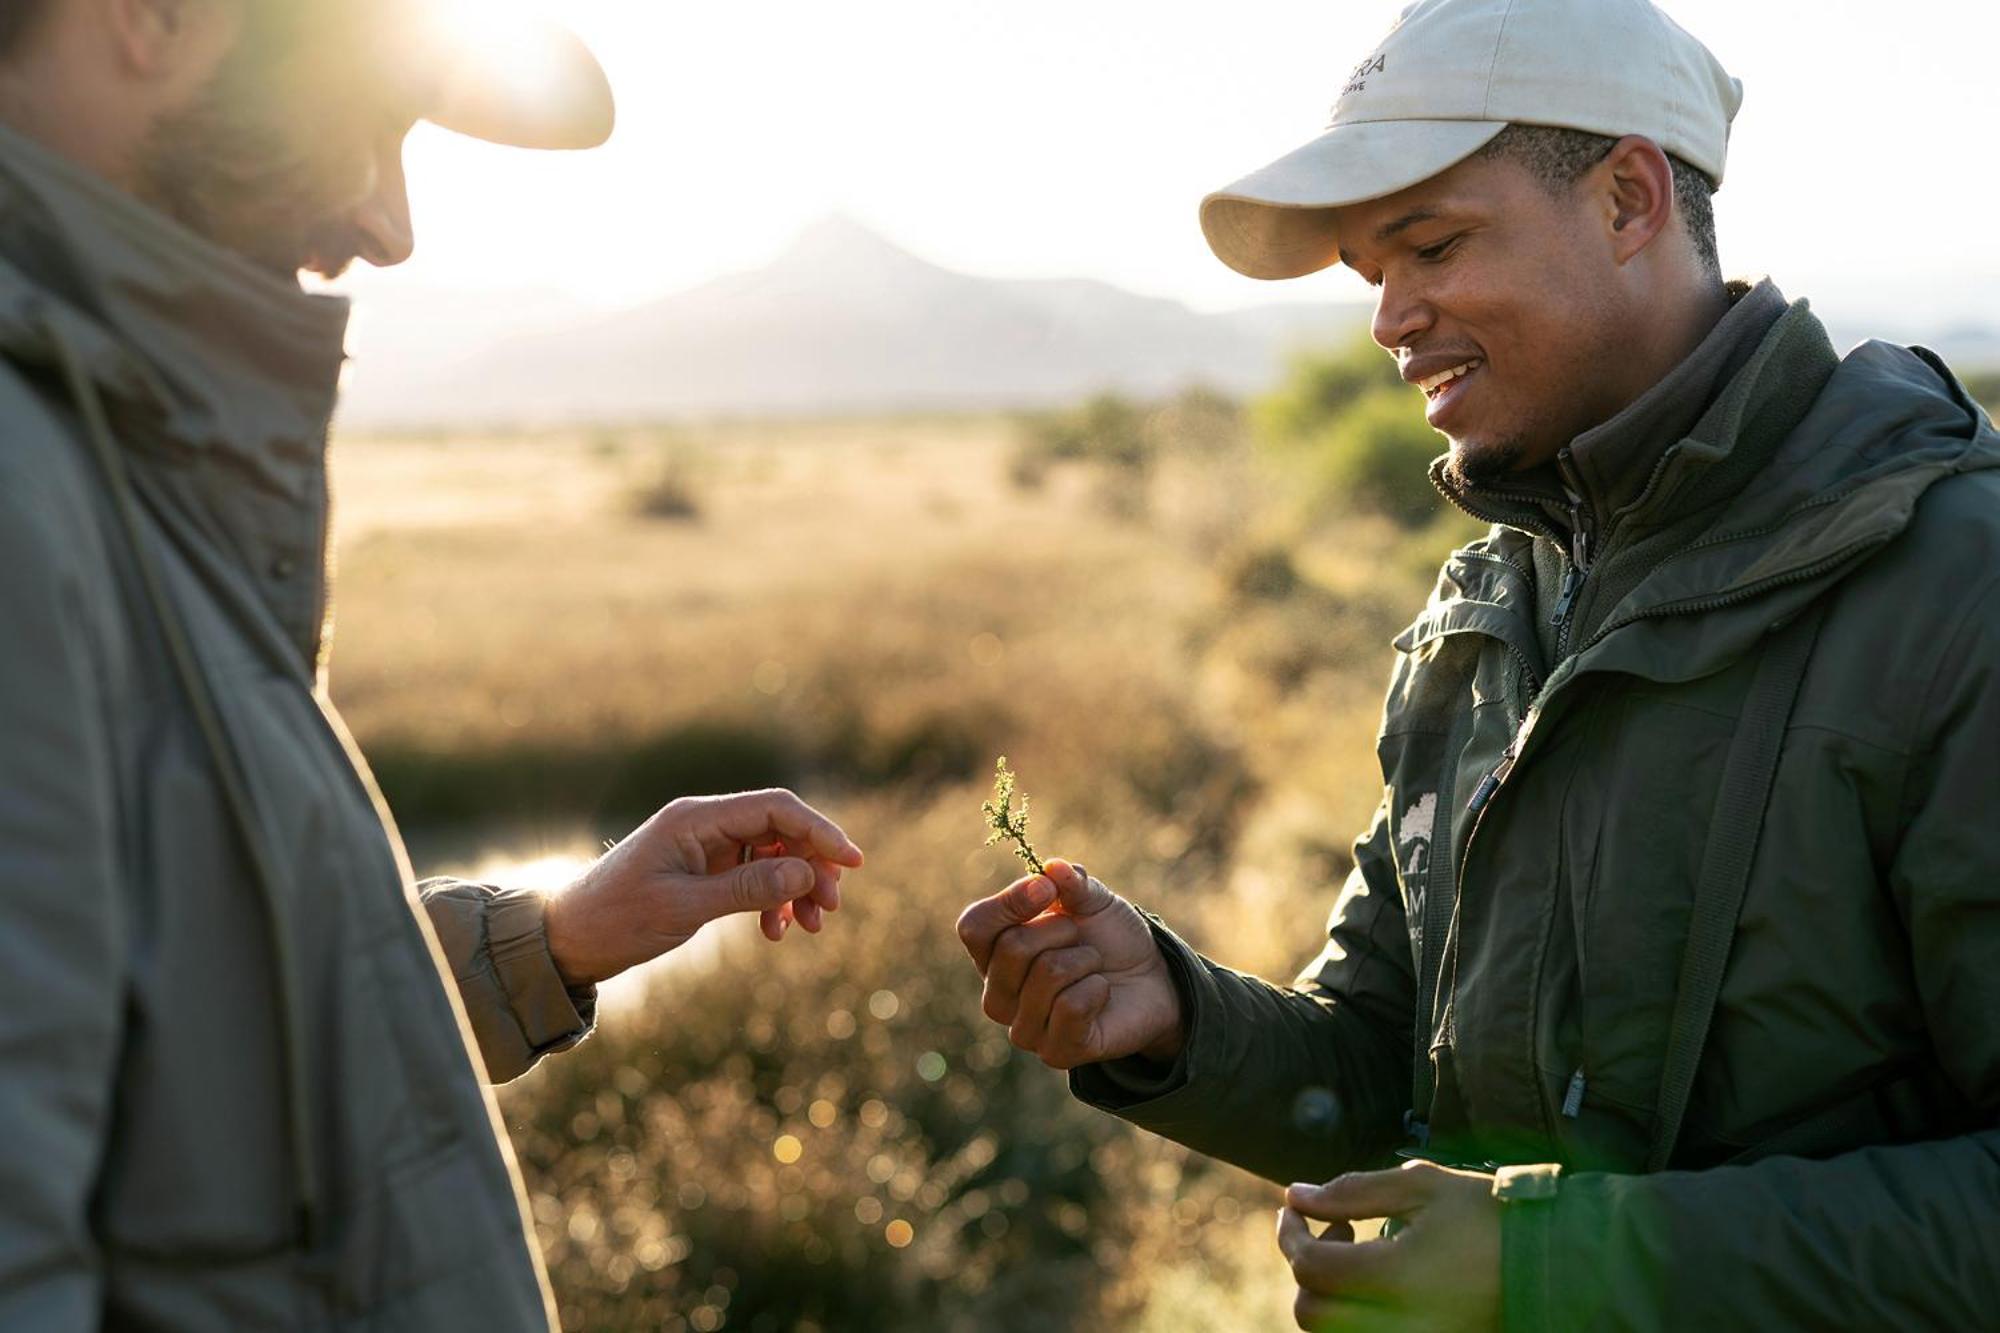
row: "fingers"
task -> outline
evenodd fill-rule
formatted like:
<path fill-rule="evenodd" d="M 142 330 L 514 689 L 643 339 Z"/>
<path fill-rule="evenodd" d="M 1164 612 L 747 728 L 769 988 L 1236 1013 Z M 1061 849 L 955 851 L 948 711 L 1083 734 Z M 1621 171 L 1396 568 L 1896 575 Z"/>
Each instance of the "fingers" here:
<path fill-rule="evenodd" d="M 863 865 L 863 853 L 837 825 L 788 790 L 775 789 L 715 797 L 693 798 L 668 806 L 669 810 L 687 814 L 702 834 L 713 834 L 738 844 L 755 845 L 779 836 L 794 850 L 851 869 Z"/>
<path fill-rule="evenodd" d="M 966 908 L 957 923 L 959 937 L 981 973 L 987 973 L 996 942 L 1004 931 L 1038 917 L 1056 898 L 1056 887 L 1046 876 L 1030 876 L 1018 881 L 999 893 L 975 902 Z"/>
<path fill-rule="evenodd" d="M 1322 1220 L 1351 1219 L 1403 1216 L 1422 1206 L 1433 1194 L 1441 1168 L 1421 1161 L 1409 1163 L 1405 1169 L 1345 1174 L 1321 1185 L 1293 1184 L 1286 1191 L 1286 1203 L 1306 1216 Z"/>
<path fill-rule="evenodd" d="M 1066 917 L 1051 914 L 1024 925 L 1014 926 L 1002 933 L 994 944 L 987 969 L 983 1003 L 984 1012 L 994 1021 L 1011 1027 L 1018 1014 L 1021 993 L 1030 969 L 1040 955 L 1050 950 L 1068 948 L 1079 943 L 1079 932 L 1075 922 Z"/>
<path fill-rule="evenodd" d="M 1314 1237 L 1304 1215 L 1289 1207 L 1281 1210 L 1278 1227 L 1278 1244 L 1301 1290 L 1320 1296 L 1369 1299 L 1378 1298 L 1395 1289 L 1394 1267 L 1402 1254 L 1391 1241 L 1354 1242 L 1351 1226 L 1338 1221 L 1321 1236 Z"/>
<path fill-rule="evenodd" d="M 665 891 L 682 896 L 695 905 L 703 922 L 742 912 L 758 912 L 767 936 L 776 939 L 784 932 L 772 936 L 767 913 L 780 908 L 792 908 L 788 916 L 796 920 L 797 909 L 792 906 L 794 899 L 806 899 L 813 889 L 814 873 L 811 864 L 794 856 L 746 862 L 718 875 L 671 877 Z"/>
<path fill-rule="evenodd" d="M 1052 1004 L 1046 1035 L 1037 1053 L 1045 1064 L 1061 1071 L 1105 1058 L 1108 1054 L 1099 1035 L 1099 1019 L 1107 1007 L 1112 991 L 1111 982 L 1100 972 L 1086 975 L 1061 991 Z"/>
<path fill-rule="evenodd" d="M 1050 1032 L 1053 1009 L 1059 997 L 1074 984 L 1102 969 L 1102 955 L 1092 946 L 1079 944 L 1064 948 L 1051 948 L 1038 954 L 1027 969 L 1009 1036 L 1013 1045 L 1022 1050 L 1037 1051 L 1042 1047 L 1045 1034 Z"/>
<path fill-rule="evenodd" d="M 790 925 L 789 903 L 783 907 L 764 909 L 759 914 L 759 928 L 764 937 L 775 943 L 783 939 Z"/>
<path fill-rule="evenodd" d="M 812 864 L 815 874 L 814 886 L 812 894 L 814 900 L 827 911 L 837 911 L 841 903 L 840 880 L 840 868 L 824 861 L 814 860 Z"/>
<path fill-rule="evenodd" d="M 1088 875 L 1082 867 L 1056 857 L 1045 863 L 1044 874 L 1054 883 L 1062 909 L 1073 916 L 1090 916 L 1118 901 L 1108 886 Z"/>

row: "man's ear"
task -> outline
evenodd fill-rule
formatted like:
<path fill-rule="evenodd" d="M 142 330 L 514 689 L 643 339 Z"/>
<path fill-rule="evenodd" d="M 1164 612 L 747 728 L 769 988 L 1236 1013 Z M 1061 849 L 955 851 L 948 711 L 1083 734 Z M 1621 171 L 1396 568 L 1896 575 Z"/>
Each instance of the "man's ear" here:
<path fill-rule="evenodd" d="M 1665 152 L 1649 138 L 1628 135 L 1617 142 L 1603 160 L 1592 170 L 1592 187 L 1601 202 L 1603 220 L 1609 232 L 1613 257 L 1621 266 L 1645 250 L 1671 223 L 1674 196 L 1672 166 Z"/>
<path fill-rule="evenodd" d="M 189 69 L 207 69 L 232 40 L 241 17 L 239 0 L 102 0 L 108 30 L 126 74 L 141 80 L 178 81 Z"/>

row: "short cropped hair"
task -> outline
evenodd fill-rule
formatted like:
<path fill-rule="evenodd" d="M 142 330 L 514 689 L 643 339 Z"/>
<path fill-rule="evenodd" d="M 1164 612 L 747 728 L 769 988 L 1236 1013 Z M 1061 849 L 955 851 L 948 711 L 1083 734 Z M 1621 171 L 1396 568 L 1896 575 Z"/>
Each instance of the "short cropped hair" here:
<path fill-rule="evenodd" d="M 1527 169 L 1553 192 L 1565 191 L 1610 152 L 1617 139 L 1573 129 L 1512 123 L 1488 143 L 1475 156 L 1511 161 Z M 1710 176 L 1670 153 L 1675 203 L 1698 257 L 1709 273 L 1719 279 L 1721 274 L 1711 195 L 1719 188 Z"/>

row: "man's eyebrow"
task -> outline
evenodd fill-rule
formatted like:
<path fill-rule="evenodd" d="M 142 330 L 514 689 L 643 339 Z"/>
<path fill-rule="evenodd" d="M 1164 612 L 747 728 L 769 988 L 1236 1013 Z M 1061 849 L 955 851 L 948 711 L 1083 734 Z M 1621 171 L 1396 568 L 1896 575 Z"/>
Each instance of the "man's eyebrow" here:
<path fill-rule="evenodd" d="M 1421 223 L 1438 220 L 1439 214 L 1429 207 L 1421 207 L 1385 224 L 1376 231 L 1374 239 L 1379 243 L 1388 241 L 1410 227 Z"/>
<path fill-rule="evenodd" d="M 1438 220 L 1441 215 L 1431 207 L 1419 207 L 1379 227 L 1373 237 L 1377 244 L 1385 243 L 1410 227 L 1423 223 Z M 1359 263 L 1345 247 L 1339 247 L 1338 254 L 1340 261 L 1351 268 L 1360 269 Z"/>

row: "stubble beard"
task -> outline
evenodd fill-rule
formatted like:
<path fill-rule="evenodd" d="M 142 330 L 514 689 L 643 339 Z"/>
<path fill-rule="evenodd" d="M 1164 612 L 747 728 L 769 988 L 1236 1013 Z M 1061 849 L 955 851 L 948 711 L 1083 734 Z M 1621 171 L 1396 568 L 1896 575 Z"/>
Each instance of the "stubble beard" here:
<path fill-rule="evenodd" d="M 142 199 L 205 239 L 238 254 L 270 273 L 290 280 L 307 267 L 328 277 L 338 276 L 355 258 L 351 239 L 345 238 L 323 189 L 315 188 L 309 162 L 285 134 L 281 100 L 257 62 L 241 50 L 232 53 L 192 103 L 158 122 L 141 148 L 137 168 L 137 191 Z"/>
<path fill-rule="evenodd" d="M 1518 470 L 1529 452 L 1526 441 L 1516 436 L 1492 442 L 1453 441 L 1444 468 L 1445 479 L 1459 489 L 1474 489 L 1490 485 Z"/>

